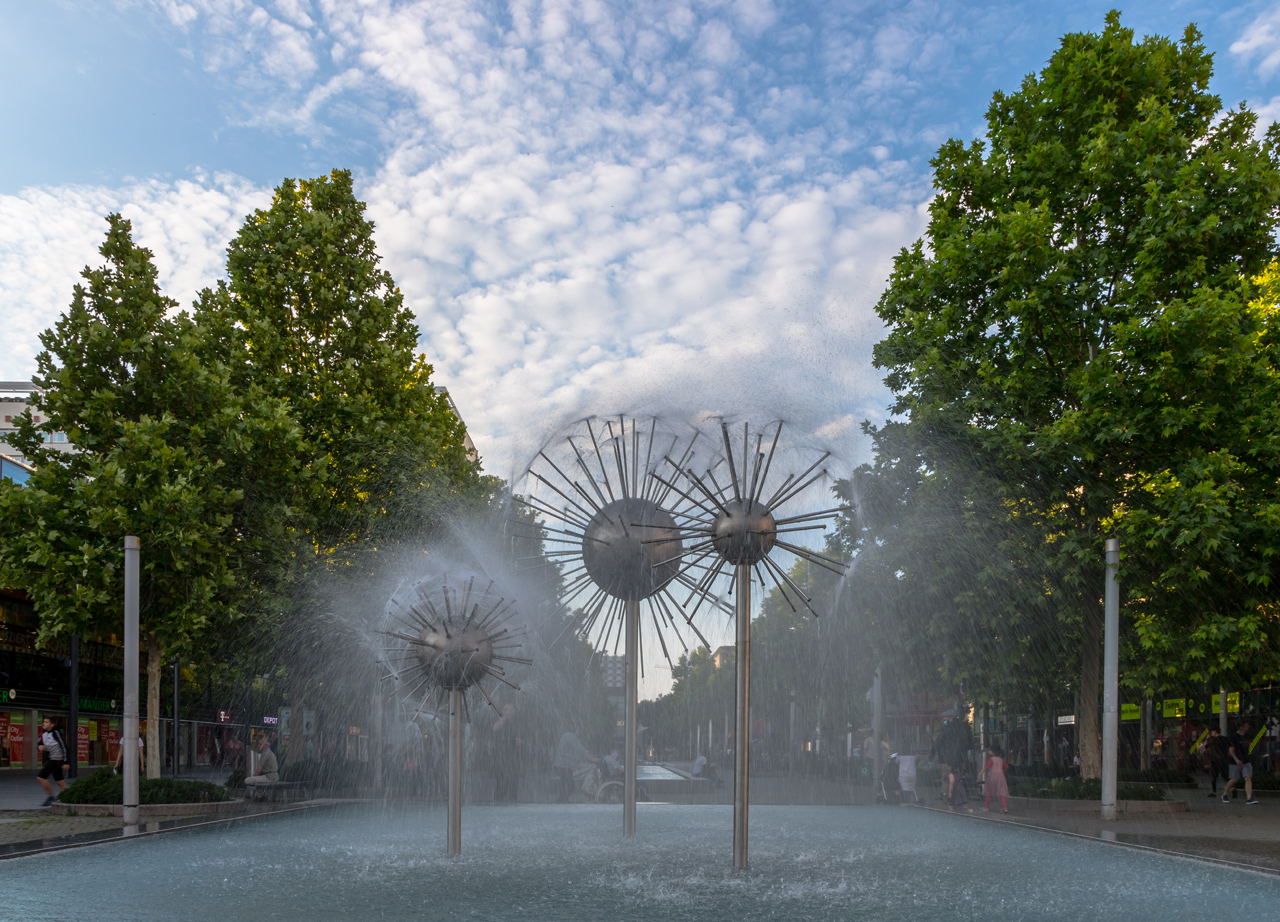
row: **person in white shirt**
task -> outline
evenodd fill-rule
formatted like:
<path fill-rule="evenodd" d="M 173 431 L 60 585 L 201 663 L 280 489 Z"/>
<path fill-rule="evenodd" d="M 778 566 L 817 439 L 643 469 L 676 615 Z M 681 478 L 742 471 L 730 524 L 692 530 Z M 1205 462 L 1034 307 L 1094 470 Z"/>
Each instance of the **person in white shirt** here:
<path fill-rule="evenodd" d="M 720 782 L 716 772 L 705 754 L 700 754 L 695 761 L 691 773 L 694 778 L 705 779 L 714 785 L 719 786 Z"/>
<path fill-rule="evenodd" d="M 48 780 L 51 776 L 57 784 L 60 791 L 65 791 L 67 787 L 63 772 L 69 765 L 66 744 L 51 718 L 45 717 L 42 722 L 38 751 L 42 757 L 42 767 L 38 774 L 37 779 L 47 795 L 43 805 L 48 807 L 55 801 L 52 783 Z"/>
<path fill-rule="evenodd" d="M 145 776 L 144 739 L 141 733 L 138 738 L 137 750 L 139 761 L 139 777 Z M 121 774 L 124 754 L 124 749 L 123 740 L 121 740 L 118 749 L 117 758 L 113 770 L 114 773 Z"/>
<path fill-rule="evenodd" d="M 918 802 L 918 795 L 916 791 L 917 777 L 917 768 L 918 756 L 907 752 L 900 752 L 898 756 L 899 770 L 899 784 L 905 802 L 909 793 L 913 802 Z"/>

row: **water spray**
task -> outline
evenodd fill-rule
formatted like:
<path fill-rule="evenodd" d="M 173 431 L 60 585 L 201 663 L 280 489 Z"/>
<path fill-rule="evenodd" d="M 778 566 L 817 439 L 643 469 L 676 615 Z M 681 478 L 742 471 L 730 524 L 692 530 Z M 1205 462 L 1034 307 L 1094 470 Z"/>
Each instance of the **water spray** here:
<path fill-rule="evenodd" d="M 558 574 L 562 610 L 578 609 L 571 628 L 598 649 L 617 651 L 620 642 L 624 650 L 625 716 L 623 836 L 634 836 L 636 820 L 637 706 L 638 679 L 644 667 L 641 658 L 641 602 L 645 604 L 666 660 L 672 660 L 664 633 L 670 630 L 685 650 L 689 649 L 676 623 L 681 619 L 709 649 L 709 643 L 681 610 L 671 589 L 674 584 L 694 585 L 683 564 L 684 548 L 676 520 L 665 505 L 672 491 L 651 476 L 654 465 L 664 456 L 692 457 L 692 439 L 678 452 L 680 438 L 659 431 L 656 419 L 645 426 L 634 419 L 622 417 L 607 420 L 585 419 L 550 452 L 541 450 L 526 474 L 528 494 L 515 500 L 555 524 L 546 527 L 544 541 L 557 548 L 544 556 L 572 564 L 566 572 Z M 535 557 L 531 568 L 545 565 L 545 557 Z"/>
<path fill-rule="evenodd" d="M 514 602 L 496 593 L 493 580 L 478 590 L 475 576 L 458 586 L 450 585 L 447 576 L 419 582 L 392 597 L 387 606 L 387 619 L 400 625 L 380 632 L 393 641 L 381 650 L 381 660 L 388 670 L 397 690 L 410 705 L 422 695 L 412 719 L 416 720 L 429 706 L 432 714 L 438 709 L 441 697 L 447 697 L 449 718 L 447 854 L 452 858 L 461 854 L 462 752 L 462 719 L 470 719 L 465 692 L 473 687 L 500 716 L 502 711 L 482 682 L 490 677 L 518 691 L 520 687 L 510 680 L 500 662 L 529 665 L 533 661 L 517 655 L 523 630 L 512 631 L 507 625 L 517 613 Z"/>
<path fill-rule="evenodd" d="M 825 529 L 827 521 L 849 509 L 845 506 L 780 518 L 777 511 L 827 475 L 822 466 L 831 455 L 826 451 L 800 474 L 789 473 L 770 493 L 768 485 L 784 426 L 779 421 L 766 453 L 762 434 L 757 433 L 753 447 L 749 424 L 743 424 L 741 452 L 736 456 L 728 425 L 719 426 L 724 451 L 698 464 L 691 458 L 664 458 L 667 467 L 653 478 L 685 501 L 673 513 L 682 523 L 677 534 L 690 542 L 683 574 L 694 587 L 684 605 L 694 604 L 690 617 L 705 603 L 719 604 L 714 590 L 721 575 L 730 574 L 729 595 L 735 597 L 736 657 L 736 705 L 733 857 L 735 869 L 747 867 L 750 746 L 750 581 L 753 570 L 763 586 L 766 573 L 794 613 L 800 605 L 816 617 L 812 599 L 769 554 L 777 548 L 844 576 L 847 564 L 779 537 L 795 532 Z"/>

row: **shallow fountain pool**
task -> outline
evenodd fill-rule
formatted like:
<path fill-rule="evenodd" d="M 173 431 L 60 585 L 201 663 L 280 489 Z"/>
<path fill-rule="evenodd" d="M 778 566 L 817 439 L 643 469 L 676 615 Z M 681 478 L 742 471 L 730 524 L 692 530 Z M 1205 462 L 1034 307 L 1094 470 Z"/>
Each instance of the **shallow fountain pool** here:
<path fill-rule="evenodd" d="M 300 920 L 455 919 L 617 922 L 621 920 L 904 920 L 1075 920 L 1095 918 L 1165 921 L 1174 907 L 1207 906 L 1216 918 L 1262 918 L 1280 910 L 1280 879 L 1092 842 L 906 808 L 760 806 L 752 809 L 751 869 L 743 874 L 730 869 L 731 807 L 641 805 L 635 842 L 621 841 L 619 808 L 587 806 L 466 807 L 462 859 L 444 858 L 444 808 L 400 804 L 383 807 L 345 806 L 196 829 L 0 862 L 5 916 L 13 919 L 164 920 L 296 919 Z"/>

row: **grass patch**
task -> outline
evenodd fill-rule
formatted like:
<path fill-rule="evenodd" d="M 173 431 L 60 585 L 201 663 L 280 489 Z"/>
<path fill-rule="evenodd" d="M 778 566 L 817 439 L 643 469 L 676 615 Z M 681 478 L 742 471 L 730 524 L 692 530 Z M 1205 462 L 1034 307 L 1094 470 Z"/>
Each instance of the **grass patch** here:
<path fill-rule="evenodd" d="M 162 778 L 160 779 L 139 779 L 139 803 L 143 805 L 223 802 L 231 799 L 226 787 L 203 781 Z M 110 768 L 104 768 L 75 781 L 58 797 L 61 802 L 69 804 L 120 804 L 123 800 L 123 777 L 114 774 Z"/>

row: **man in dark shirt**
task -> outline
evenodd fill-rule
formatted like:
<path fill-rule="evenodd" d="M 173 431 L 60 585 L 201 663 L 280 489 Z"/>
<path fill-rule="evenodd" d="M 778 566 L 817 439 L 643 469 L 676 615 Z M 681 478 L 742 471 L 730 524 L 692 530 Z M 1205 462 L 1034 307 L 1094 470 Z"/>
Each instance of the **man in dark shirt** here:
<path fill-rule="evenodd" d="M 1236 732 L 1232 734 L 1228 752 L 1230 759 L 1229 766 L 1229 780 L 1223 791 L 1222 798 L 1223 803 L 1229 803 L 1231 791 L 1243 777 L 1246 791 L 1246 804 L 1255 805 L 1259 802 L 1253 797 L 1252 782 L 1253 768 L 1250 757 L 1251 723 L 1247 718 L 1237 728 Z"/>
<path fill-rule="evenodd" d="M 493 726 L 493 755 L 495 775 L 495 791 L 494 800 L 498 803 L 516 803 L 518 798 L 518 789 L 523 757 L 523 742 L 516 719 L 516 711 L 513 704 L 508 703 L 503 706 L 502 716 Z"/>
<path fill-rule="evenodd" d="M 1230 742 L 1227 738 L 1223 736 L 1218 727 L 1211 727 L 1204 746 L 1209 763 L 1209 769 L 1211 777 L 1211 792 L 1208 796 L 1213 797 L 1217 796 L 1217 781 L 1220 776 L 1226 783 L 1229 777 L 1228 766 L 1231 761 L 1229 756 Z"/>

